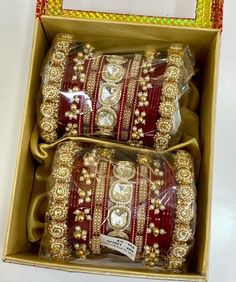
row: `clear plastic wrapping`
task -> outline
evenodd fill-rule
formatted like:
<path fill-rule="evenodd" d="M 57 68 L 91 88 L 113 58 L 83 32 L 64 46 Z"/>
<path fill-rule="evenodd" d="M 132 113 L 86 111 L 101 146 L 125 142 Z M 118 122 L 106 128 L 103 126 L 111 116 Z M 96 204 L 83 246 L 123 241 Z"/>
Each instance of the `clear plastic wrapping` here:
<path fill-rule="evenodd" d="M 128 265 L 135 267 L 135 263 L 142 263 L 144 267 L 156 267 L 157 270 L 182 271 L 194 241 L 196 213 L 196 191 L 194 181 L 194 171 L 192 158 L 190 154 L 183 150 L 179 150 L 174 153 L 158 153 L 154 150 L 133 148 L 131 151 L 128 146 L 112 147 L 108 143 L 97 145 L 87 142 L 68 141 L 60 143 L 57 148 L 53 163 L 51 175 L 48 182 L 48 208 L 46 214 L 45 232 L 41 241 L 40 256 L 55 260 L 68 260 L 81 263 L 88 261 L 95 262 L 102 258 L 105 264 L 119 264 L 128 257 Z"/>
<path fill-rule="evenodd" d="M 42 73 L 42 80 L 39 125 L 42 139 L 47 143 L 51 143 L 63 136 L 98 136 L 137 145 L 151 146 L 159 150 L 166 150 L 179 129 L 181 122 L 179 99 L 189 88 L 188 84 L 193 74 L 194 59 L 187 45 L 181 44 L 166 44 L 165 48 L 156 46 L 136 47 L 133 52 L 125 52 L 121 50 L 113 53 L 101 50 L 97 51 L 95 46 L 85 43 L 77 43 L 72 35 L 64 34 L 58 34 L 55 38 L 46 60 Z M 135 51 L 140 48 L 144 51 Z"/>

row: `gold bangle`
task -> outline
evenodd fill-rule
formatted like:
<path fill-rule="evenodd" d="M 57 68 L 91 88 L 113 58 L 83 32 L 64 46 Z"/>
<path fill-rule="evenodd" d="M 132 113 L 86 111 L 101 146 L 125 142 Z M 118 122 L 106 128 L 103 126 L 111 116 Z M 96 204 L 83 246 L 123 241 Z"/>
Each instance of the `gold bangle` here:
<path fill-rule="evenodd" d="M 114 108 L 119 102 L 121 97 L 122 91 L 122 82 L 124 78 L 125 74 L 125 69 L 122 65 L 126 63 L 127 59 L 122 56 L 110 55 L 105 56 L 108 63 L 104 65 L 102 73 L 102 78 L 104 82 L 100 84 L 98 99 L 101 106 L 97 111 L 96 116 L 96 123 L 99 129 L 101 135 L 112 136 L 113 134 L 113 130 L 117 123 L 117 114 Z"/>
<path fill-rule="evenodd" d="M 100 243 L 100 238 L 102 221 L 103 209 L 104 193 L 104 189 L 106 182 L 107 173 L 108 165 L 108 161 L 100 161 L 98 167 L 97 177 L 97 181 L 95 190 L 94 209 L 93 219 L 92 230 L 91 249 L 94 254 L 100 254 L 101 250 Z"/>
<path fill-rule="evenodd" d="M 142 255 L 143 251 L 143 234 L 145 226 L 146 218 L 146 207 L 140 206 L 137 213 L 137 226 L 135 244 L 138 248 L 137 253 L 139 257 Z M 145 202 L 147 198 L 148 186 L 148 169 L 147 165 L 140 164 L 140 182 L 139 187 L 140 187 L 139 191 L 139 195 L 138 204 L 141 205 Z M 143 154 L 142 156 L 142 160 L 141 159 L 141 155 L 139 155 L 138 160 L 138 161 L 142 163 L 142 161 L 145 158 Z"/>
<path fill-rule="evenodd" d="M 168 61 L 166 69 L 164 75 L 164 80 L 162 90 L 161 102 L 159 107 L 159 111 L 160 117 L 157 121 L 156 126 L 157 131 L 154 138 L 154 146 L 156 150 L 162 151 L 168 148 L 169 143 L 171 138 L 171 132 L 173 123 L 173 119 L 176 111 L 176 99 L 178 99 L 180 95 L 180 80 L 182 76 L 181 71 L 182 66 L 183 68 L 184 61 L 183 59 L 184 53 L 182 45 L 173 44 L 168 50 Z"/>
<path fill-rule="evenodd" d="M 84 93 L 88 96 L 87 99 L 91 98 L 90 99 L 90 101 L 86 101 L 85 104 L 84 114 L 83 119 L 84 128 L 84 132 L 87 133 L 89 132 L 89 127 L 91 115 L 92 107 L 92 101 L 95 88 L 96 84 L 96 80 L 98 71 L 99 64 L 102 54 L 101 52 L 95 52 L 94 56 L 92 59 L 90 74 L 89 75 L 86 84 L 86 93 Z"/>
<path fill-rule="evenodd" d="M 69 199 L 71 176 L 72 178 L 73 165 L 75 156 L 79 149 L 78 145 L 74 142 L 70 141 L 64 143 L 58 147 L 57 151 L 56 151 L 52 175 L 53 186 L 49 193 L 50 199 L 50 207 L 47 213 L 47 227 L 49 238 L 48 246 L 51 257 L 57 260 L 63 260 L 69 257 L 71 253 L 71 249 L 69 245 L 67 231 L 68 203 Z"/>
<path fill-rule="evenodd" d="M 123 129 L 121 134 L 121 138 L 123 141 L 127 141 L 129 137 L 129 131 L 131 120 L 132 110 L 132 106 L 134 99 L 135 94 L 137 89 L 139 78 L 140 69 L 143 56 L 135 53 L 134 58 L 131 66 L 130 75 L 130 80 L 128 84 L 127 97 L 125 106 L 124 110 L 123 121 Z"/>
<path fill-rule="evenodd" d="M 132 129 L 132 131 L 130 143 L 134 145 L 140 145 L 144 144 L 142 138 L 144 137 L 143 128 L 139 125 L 144 125 L 146 122 L 146 113 L 143 109 L 143 108 L 148 106 L 149 105 L 148 98 L 148 90 L 152 88 L 152 85 L 150 81 L 150 77 L 148 74 L 153 72 L 154 70 L 153 66 L 152 66 L 154 58 L 155 58 L 156 50 L 152 47 L 148 47 L 145 51 L 145 58 L 142 64 L 143 68 L 142 69 L 142 75 L 140 79 L 139 80 L 139 84 L 141 88 L 141 91 L 137 94 L 138 96 L 138 106 L 137 104 L 136 109 L 134 112 L 134 125 Z"/>
<path fill-rule="evenodd" d="M 166 260 L 166 268 L 169 270 L 176 271 L 180 270 L 184 262 L 190 247 L 187 243 L 194 239 L 193 238 L 194 228 L 191 224 L 194 217 L 195 197 L 194 179 L 193 170 L 193 163 L 191 155 L 185 151 L 181 150 L 176 153 L 174 159 L 174 163 L 176 171 L 176 178 L 178 185 L 177 189 L 176 212 L 174 231 L 173 235 L 172 242 L 169 253 Z"/>
<path fill-rule="evenodd" d="M 39 122 L 40 131 L 41 138 L 48 143 L 54 142 L 57 138 L 57 125 L 59 105 L 60 93 L 62 82 L 64 75 L 66 65 L 73 41 L 73 36 L 65 34 L 58 34 L 54 40 L 48 62 L 45 67 L 42 79 L 43 79 L 42 92 L 42 103 L 40 108 L 41 118 Z"/>

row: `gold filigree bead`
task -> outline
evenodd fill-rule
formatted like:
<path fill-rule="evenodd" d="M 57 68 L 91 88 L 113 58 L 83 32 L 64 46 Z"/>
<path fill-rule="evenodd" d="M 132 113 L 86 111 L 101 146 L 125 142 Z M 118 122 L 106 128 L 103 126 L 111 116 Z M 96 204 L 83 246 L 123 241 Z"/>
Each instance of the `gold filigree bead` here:
<path fill-rule="evenodd" d="M 176 224 L 176 227 L 174 233 L 174 237 L 177 241 L 182 242 L 186 242 L 193 239 L 192 230 L 190 227 L 191 226 L 180 224 Z"/>
<path fill-rule="evenodd" d="M 65 205 L 61 204 L 59 204 L 51 206 L 50 210 L 49 211 L 50 217 L 51 215 L 52 220 L 58 221 L 62 221 L 66 219 L 67 217 L 67 207 Z"/>
<path fill-rule="evenodd" d="M 60 162 L 64 162 L 63 163 L 69 166 L 73 164 L 74 163 L 74 159 L 71 153 L 67 151 L 61 151 L 56 155 L 56 159 Z"/>
<path fill-rule="evenodd" d="M 178 197 L 179 201 L 183 202 L 184 203 L 188 203 L 194 200 L 195 198 L 195 194 L 193 188 L 187 185 L 181 185 L 183 186 L 179 186 L 177 192 Z"/>
<path fill-rule="evenodd" d="M 59 239 L 51 238 L 50 241 L 50 252 L 53 258 L 57 260 L 64 260 L 68 258 L 70 254 L 70 249 L 68 247 L 68 243 L 66 239 L 65 238 Z"/>
<path fill-rule="evenodd" d="M 172 127 L 172 122 L 169 120 L 164 118 L 160 118 L 157 122 L 157 130 L 163 134 L 169 134 L 170 131 Z"/>
<path fill-rule="evenodd" d="M 184 205 L 186 206 L 181 206 L 177 207 L 176 215 L 177 213 L 176 221 L 182 223 L 189 224 L 192 219 L 193 219 L 194 211 L 193 207 L 192 206 L 188 206 Z"/>
<path fill-rule="evenodd" d="M 47 102 L 43 103 L 42 103 L 40 107 L 40 112 L 43 116 L 47 118 L 51 118 L 55 117 L 56 113 L 55 110 L 56 106 L 55 103 L 49 103 L 51 102 L 45 103 Z"/>
<path fill-rule="evenodd" d="M 185 257 L 187 255 L 189 248 L 189 247 L 186 243 L 182 244 L 176 243 L 172 245 L 171 250 L 171 255 L 175 256 L 173 257 L 181 258 Z"/>
<path fill-rule="evenodd" d="M 55 119 L 51 118 L 43 117 L 39 124 L 41 129 L 42 130 L 49 133 L 53 131 L 57 128 L 57 124 Z"/>
<path fill-rule="evenodd" d="M 183 167 L 179 169 L 178 170 L 176 173 L 176 178 L 178 182 L 182 185 L 188 185 L 192 184 L 193 180 L 193 176 L 191 171 L 190 168 L 186 167 Z"/>
<path fill-rule="evenodd" d="M 54 142 L 57 138 L 57 134 L 54 130 L 53 132 L 41 132 L 41 136 L 46 143 L 50 143 Z"/>
<path fill-rule="evenodd" d="M 64 223 L 54 222 L 49 225 L 49 232 L 52 237 L 58 239 L 60 239 L 65 236 L 65 235 L 67 231 L 67 225 Z"/>
<path fill-rule="evenodd" d="M 56 182 L 53 187 L 50 193 L 52 195 L 53 199 L 53 201 L 57 201 L 58 202 L 62 201 L 66 198 L 68 198 L 69 194 L 69 184 L 61 183 Z"/>
<path fill-rule="evenodd" d="M 63 71 L 61 67 L 60 67 L 53 66 L 49 68 L 47 72 L 47 75 L 50 82 L 52 82 L 59 83 L 61 80 L 63 75 Z"/>
<path fill-rule="evenodd" d="M 155 136 L 155 148 L 159 150 L 164 150 L 168 147 L 169 141 L 171 138 L 172 137 L 168 134 L 165 134 L 165 135 L 158 132 Z"/>
<path fill-rule="evenodd" d="M 74 144 L 76 143 L 72 141 L 68 141 L 66 142 L 65 142 L 59 145 L 60 151 L 67 151 L 72 152 L 72 151 L 76 152 L 78 148 L 79 149 L 80 147 L 76 144 Z"/>
<path fill-rule="evenodd" d="M 51 61 L 52 62 L 56 64 L 64 64 L 66 61 L 66 55 L 63 51 L 57 50 L 52 54 Z"/>
<path fill-rule="evenodd" d="M 179 88 L 177 83 L 171 82 L 166 82 L 163 84 L 162 93 L 163 94 L 165 98 L 170 99 L 168 100 L 173 101 L 178 97 L 179 93 Z"/>
<path fill-rule="evenodd" d="M 168 101 L 164 100 L 166 101 L 162 101 L 159 108 L 159 112 L 163 118 L 167 118 L 171 119 L 173 116 L 176 110 L 175 103 Z"/>
<path fill-rule="evenodd" d="M 174 65 L 180 68 L 180 67 L 184 65 L 184 62 L 182 56 L 178 54 L 174 54 L 174 53 L 170 55 L 169 54 L 168 60 L 168 64 L 173 65 Z"/>
<path fill-rule="evenodd" d="M 177 169 L 182 168 L 180 167 L 185 167 L 192 168 L 193 164 L 193 163 L 191 155 L 188 152 L 181 150 L 177 152 L 175 156 L 174 163 Z"/>
<path fill-rule="evenodd" d="M 59 41 L 61 42 L 57 42 L 54 44 L 54 48 L 57 50 L 61 50 L 65 52 L 68 52 L 70 45 L 70 43 L 66 41 Z"/>
<path fill-rule="evenodd" d="M 49 101 L 47 102 L 52 101 L 58 100 L 56 99 L 60 97 L 59 96 L 58 86 L 53 84 L 48 84 L 50 85 L 43 85 L 42 88 L 42 94 L 44 103 L 45 101 Z"/>
<path fill-rule="evenodd" d="M 179 271 L 183 264 L 185 260 L 185 259 L 173 257 L 172 256 L 168 256 L 170 257 L 167 257 L 168 261 L 166 264 L 166 266 L 167 270 L 174 271 Z"/>
<path fill-rule="evenodd" d="M 171 80 L 178 81 L 180 78 L 181 77 L 181 73 L 180 68 L 172 65 L 168 66 L 165 72 L 164 76 L 167 80 Z M 178 93 L 177 94 L 178 96 Z"/>
<path fill-rule="evenodd" d="M 65 165 L 60 165 L 60 166 L 56 168 L 53 172 L 53 176 L 59 180 L 62 181 L 70 182 L 71 178 L 71 171 L 69 167 Z"/>

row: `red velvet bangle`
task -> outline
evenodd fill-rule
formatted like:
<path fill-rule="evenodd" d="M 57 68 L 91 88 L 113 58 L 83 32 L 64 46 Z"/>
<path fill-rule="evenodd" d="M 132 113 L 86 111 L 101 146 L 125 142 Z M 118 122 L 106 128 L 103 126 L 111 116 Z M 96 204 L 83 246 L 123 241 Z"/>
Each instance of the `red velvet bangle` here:
<path fill-rule="evenodd" d="M 129 94 L 128 89 L 128 85 L 131 79 L 133 78 L 129 77 L 131 65 L 134 58 L 134 56 L 124 65 L 126 72 L 124 82 L 123 81 L 122 93 L 118 108 L 118 121 L 116 126 L 114 129 L 115 139 L 125 141 L 132 140 L 132 128 L 137 125 L 134 123 L 135 117 L 135 109 L 139 108 L 140 112 L 146 111 L 146 123 L 142 125 L 138 125 L 137 127 L 142 129 L 144 133 L 144 145 L 152 146 L 154 141 L 153 137 L 154 137 L 156 130 L 156 121 L 159 117 L 158 110 L 160 103 L 161 92 L 163 80 L 163 76 L 166 66 L 166 62 L 155 59 L 153 64 L 154 70 L 150 75 L 150 80 L 153 87 L 148 92 L 148 99 L 149 103 L 147 107 L 137 107 L 138 94 L 141 89 L 139 85 L 139 77 L 142 71 L 142 68 L 140 68 L 136 83 L 135 97 L 130 109 L 132 116 L 130 120 L 130 127 L 128 139 L 124 140 L 122 137 L 122 131 L 127 130 L 123 128 L 123 121 L 125 105 Z M 92 135 L 96 133 L 98 129 L 95 122 L 97 107 L 98 93 L 101 81 L 102 70 L 105 64 L 105 56 L 101 56 L 97 72 L 96 83 L 93 95 L 91 98 L 92 105 L 90 123 L 90 128 L 88 132 L 87 131 L 83 124 L 83 114 L 85 107 L 85 100 L 84 95 L 78 94 L 81 102 L 76 106 L 80 112 L 76 120 L 71 120 L 65 116 L 65 113 L 70 111 L 72 94 L 70 94 L 70 89 L 76 88 L 86 94 L 86 86 L 88 82 L 82 83 L 78 80 L 79 79 L 72 81 L 74 64 L 73 61 L 79 48 L 71 50 L 66 68 L 62 87 L 61 91 L 58 118 L 58 132 L 61 137 L 66 131 L 69 122 L 76 125 L 79 136 L 85 132 Z M 92 58 L 84 62 L 84 71 L 87 77 L 91 70 Z"/>
<path fill-rule="evenodd" d="M 174 187 L 176 186 L 174 174 L 170 167 L 164 161 L 159 173 L 163 171 L 163 184 L 158 196 L 149 183 L 147 187 L 146 212 L 145 225 L 143 235 L 143 246 L 152 246 L 157 242 L 159 245 L 160 254 L 165 255 L 169 250 L 173 235 L 173 231 L 175 210 L 176 193 Z M 69 237 L 74 246 L 76 243 L 89 245 L 91 238 L 91 230 L 92 220 L 84 220 L 79 223 L 75 221 L 75 211 L 79 209 L 82 213 L 86 209 L 90 209 L 90 214 L 93 219 L 94 207 L 94 193 L 96 193 L 96 188 L 95 190 L 98 175 L 93 179 L 90 185 L 86 185 L 80 181 L 81 172 L 84 168 L 82 157 L 76 157 L 71 186 L 68 216 L 68 231 Z M 140 176 L 139 167 L 138 165 L 134 183 L 135 183 L 131 206 L 131 212 L 133 220 L 131 222 L 130 228 L 127 232 L 130 241 L 134 243 L 137 235 L 137 231 L 138 219 L 137 214 L 139 209 L 143 206 L 143 201 L 139 203 L 140 186 Z M 111 184 L 111 177 L 112 171 L 109 163 L 104 189 L 104 195 L 102 211 L 102 219 L 101 234 L 107 235 L 112 231 L 106 222 L 108 215 L 108 211 L 113 205 L 109 199 L 108 194 L 109 189 L 108 188 Z M 150 208 L 152 198 L 161 200 L 161 204 L 165 206 L 164 211 L 159 206 L 154 207 L 161 210 L 155 215 L 155 210 Z M 74 234 L 78 225 L 81 227 L 81 231 L 85 230 L 89 232 L 85 241 L 82 238 L 76 239 Z M 148 168 L 149 172 L 148 179 L 145 179 L 148 183 L 157 181 L 161 181 L 162 179 L 154 175 L 152 171 Z M 166 232 L 163 234 L 155 235 L 153 229 L 151 233 L 147 232 L 153 222 L 155 226 L 159 231 L 162 229 Z M 91 188 L 90 202 L 86 202 L 85 197 L 90 188 Z M 80 191 L 78 191 L 78 186 L 84 199 L 80 204 L 79 199 Z"/>
<path fill-rule="evenodd" d="M 117 160 L 118 155 L 114 150 L 106 148 L 91 147 L 87 144 L 81 145 L 75 142 L 70 141 L 60 144 L 55 156 L 50 189 L 50 206 L 47 212 L 47 222 L 46 227 L 48 231 L 49 251 L 51 256 L 56 259 L 64 259 L 70 257 L 72 246 L 79 257 L 86 257 L 90 251 L 94 254 L 100 254 L 102 248 L 100 234 L 127 240 L 137 246 L 137 259 L 143 258 L 148 266 L 155 266 L 160 259 L 164 259 L 168 269 L 179 269 L 182 265 L 191 246 L 193 240 L 194 230 L 195 196 L 192 158 L 189 153 L 181 150 L 175 154 L 165 155 L 166 159 L 158 156 L 152 157 L 148 154 L 139 154 L 130 156 L 128 162 L 123 156 L 122 160 Z M 57 254 L 58 246 L 62 250 Z M 136 163 L 133 157 L 137 158 Z"/>

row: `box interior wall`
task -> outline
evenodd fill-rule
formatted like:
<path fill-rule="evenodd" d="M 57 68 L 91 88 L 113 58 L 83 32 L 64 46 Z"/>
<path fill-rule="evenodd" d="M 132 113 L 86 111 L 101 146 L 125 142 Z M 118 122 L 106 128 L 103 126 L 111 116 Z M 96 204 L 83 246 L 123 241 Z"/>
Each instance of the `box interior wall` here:
<path fill-rule="evenodd" d="M 5 261 L 49 267 L 71 271 L 83 271 L 93 273 L 102 273 L 118 275 L 158 278 L 203 281 L 206 277 L 208 265 L 208 252 L 210 221 L 212 170 L 212 152 L 213 148 L 216 90 L 220 37 L 220 31 L 211 29 L 198 29 L 132 24 L 91 21 L 43 16 L 41 20 L 36 19 L 28 92 L 26 98 L 24 116 L 17 165 L 9 222 L 9 225 L 5 248 Z M 197 62 L 202 66 L 200 91 L 201 95 L 200 118 L 200 143 L 202 154 L 202 162 L 198 188 L 198 221 L 196 235 L 196 243 L 193 256 L 193 265 L 190 274 L 170 274 L 158 273 L 151 270 L 121 268 L 117 267 L 108 270 L 106 267 L 90 265 L 78 265 L 67 263 L 63 264 L 46 261 L 38 258 L 30 249 L 27 240 L 26 219 L 33 181 L 35 164 L 29 149 L 29 140 L 36 116 L 35 111 L 35 97 L 38 93 L 40 82 L 40 72 L 45 55 L 49 47 L 48 43 L 57 32 L 71 32 L 77 34 L 81 41 L 97 42 L 97 38 L 104 38 L 104 42 L 99 41 L 103 48 L 106 47 L 140 43 L 144 44 L 166 42 L 188 42 L 196 51 Z"/>

